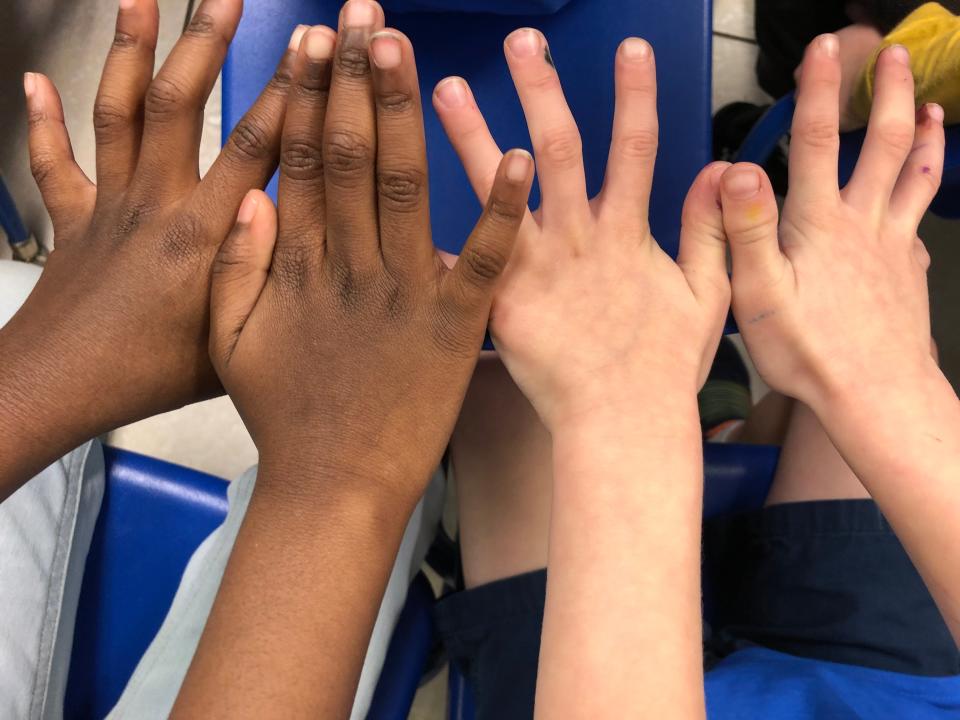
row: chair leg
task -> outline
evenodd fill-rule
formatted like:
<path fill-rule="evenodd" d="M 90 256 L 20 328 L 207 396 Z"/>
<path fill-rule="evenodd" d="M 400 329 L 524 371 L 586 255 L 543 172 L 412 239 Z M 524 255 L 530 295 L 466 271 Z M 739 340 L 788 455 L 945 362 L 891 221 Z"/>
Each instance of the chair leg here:
<path fill-rule="evenodd" d="M 42 264 L 44 256 L 42 249 L 34 236 L 28 231 L 21 218 L 10 193 L 2 177 L 0 177 L 0 225 L 6 234 L 8 242 L 12 248 L 15 258 L 27 262 L 36 262 Z"/>

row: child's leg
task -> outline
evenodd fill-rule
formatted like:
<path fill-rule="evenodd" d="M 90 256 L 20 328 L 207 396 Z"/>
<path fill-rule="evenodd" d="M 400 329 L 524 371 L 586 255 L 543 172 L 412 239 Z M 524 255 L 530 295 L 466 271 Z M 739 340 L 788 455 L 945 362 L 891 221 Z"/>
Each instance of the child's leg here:
<path fill-rule="evenodd" d="M 513 382 L 498 358 L 481 358 L 469 389 L 451 444 L 451 459 L 458 501 L 460 547 L 465 585 L 469 588 L 545 567 L 547 560 L 547 546 L 552 488 L 551 438 L 532 407 Z"/>
<path fill-rule="evenodd" d="M 786 503 L 822 500 L 860 499 L 869 498 L 869 494 L 835 448 L 810 408 L 799 402 L 794 402 L 780 460 L 774 482 L 767 498 L 767 506 Z"/>
<path fill-rule="evenodd" d="M 879 509 L 828 438 L 811 409 L 799 402 L 793 403 L 779 467 L 763 510 L 707 522 L 704 531 L 704 581 L 712 592 L 713 615 L 709 619 L 716 633 L 712 653 L 721 657 L 747 645 L 760 645 L 793 655 L 917 675 L 948 675 L 960 672 L 960 657 L 944 622 L 920 576 Z"/>
<path fill-rule="evenodd" d="M 465 590 L 449 595 L 439 602 L 434 617 L 450 659 L 469 680 L 474 697 L 477 720 L 528 720 L 532 718 L 545 596 L 547 549 L 552 488 L 551 440 L 540 420 L 497 359 L 489 358 L 480 360 L 451 443 L 451 459 L 459 507 L 459 533 Z"/>

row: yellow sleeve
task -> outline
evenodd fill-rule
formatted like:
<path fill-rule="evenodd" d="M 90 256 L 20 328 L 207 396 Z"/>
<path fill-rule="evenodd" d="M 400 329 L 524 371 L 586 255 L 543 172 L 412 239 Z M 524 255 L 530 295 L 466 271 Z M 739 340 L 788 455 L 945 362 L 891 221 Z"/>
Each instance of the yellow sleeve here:
<path fill-rule="evenodd" d="M 885 37 L 882 44 L 869 63 L 859 81 L 853 99 L 853 110 L 865 124 L 869 115 L 873 94 L 874 73 L 877 57 L 882 49 L 894 44 L 901 44 L 909 50 L 915 83 L 915 93 L 918 105 L 929 102 L 936 102 L 944 107 L 946 124 L 960 122 L 960 17 L 955 16 L 936 2 L 930 2 L 921 6 L 908 16 Z"/>

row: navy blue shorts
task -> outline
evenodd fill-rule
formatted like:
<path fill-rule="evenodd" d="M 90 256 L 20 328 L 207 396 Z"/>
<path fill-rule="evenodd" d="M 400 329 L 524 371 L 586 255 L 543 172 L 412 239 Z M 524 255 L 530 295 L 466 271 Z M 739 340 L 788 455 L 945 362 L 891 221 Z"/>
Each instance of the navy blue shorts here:
<path fill-rule="evenodd" d="M 916 675 L 941 676 L 960 674 L 960 654 L 937 608 L 909 558 L 872 500 L 842 500 L 778 505 L 754 512 L 709 521 L 704 528 L 704 659 L 706 668 L 740 648 L 757 645 L 798 656 Z M 472 687 L 478 720 L 527 720 L 532 717 L 547 573 L 543 570 L 505 579 L 445 597 L 435 608 L 436 625 L 452 663 L 456 663 Z"/>

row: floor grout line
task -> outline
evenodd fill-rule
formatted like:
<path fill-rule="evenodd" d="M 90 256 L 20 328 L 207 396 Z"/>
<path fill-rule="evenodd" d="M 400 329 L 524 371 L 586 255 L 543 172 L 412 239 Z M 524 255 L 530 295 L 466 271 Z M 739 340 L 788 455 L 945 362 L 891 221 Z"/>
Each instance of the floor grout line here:
<path fill-rule="evenodd" d="M 738 35 L 717 30 L 713 30 L 713 34 L 714 36 L 742 42 L 753 45 L 758 45 L 757 41 L 753 38 L 741 36 Z"/>

